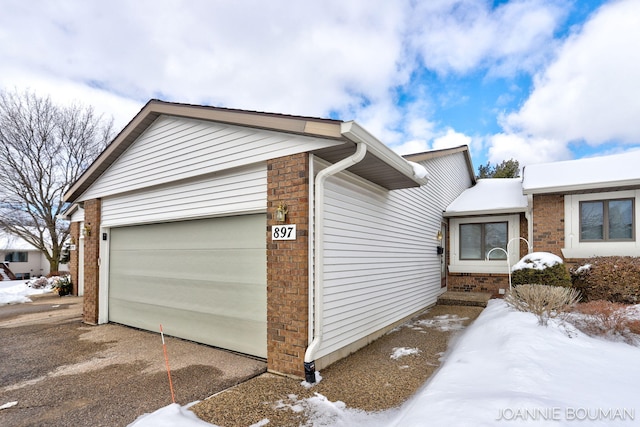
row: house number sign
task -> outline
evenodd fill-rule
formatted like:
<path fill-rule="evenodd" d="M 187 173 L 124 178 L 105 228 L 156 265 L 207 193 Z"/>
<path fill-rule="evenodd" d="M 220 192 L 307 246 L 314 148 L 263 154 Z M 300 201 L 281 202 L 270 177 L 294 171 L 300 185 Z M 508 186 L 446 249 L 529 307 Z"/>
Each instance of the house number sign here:
<path fill-rule="evenodd" d="M 272 226 L 272 240 L 296 240 L 296 224 L 288 224 L 286 225 L 282 225 Z"/>

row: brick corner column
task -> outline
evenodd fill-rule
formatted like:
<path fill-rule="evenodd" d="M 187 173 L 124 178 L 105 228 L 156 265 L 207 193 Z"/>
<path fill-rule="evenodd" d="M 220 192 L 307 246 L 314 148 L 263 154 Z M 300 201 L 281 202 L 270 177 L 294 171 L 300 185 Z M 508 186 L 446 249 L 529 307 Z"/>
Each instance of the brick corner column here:
<path fill-rule="evenodd" d="M 90 230 L 89 234 L 85 234 L 84 241 L 84 288 L 83 321 L 90 324 L 98 324 L 99 292 L 99 270 L 100 242 L 99 238 L 100 234 L 101 202 L 99 199 L 88 200 L 84 203 L 85 217 L 85 228 Z"/>
<path fill-rule="evenodd" d="M 267 366 L 270 371 L 298 377 L 304 377 L 304 355 L 308 344 L 309 310 L 308 298 L 309 256 L 308 246 L 309 230 L 309 159 L 307 152 L 268 160 L 267 165 L 267 282 Z M 296 224 L 296 240 L 271 241 L 271 226 L 282 224 L 275 221 L 275 210 L 281 204 L 286 205 L 288 210 L 285 224 Z"/>

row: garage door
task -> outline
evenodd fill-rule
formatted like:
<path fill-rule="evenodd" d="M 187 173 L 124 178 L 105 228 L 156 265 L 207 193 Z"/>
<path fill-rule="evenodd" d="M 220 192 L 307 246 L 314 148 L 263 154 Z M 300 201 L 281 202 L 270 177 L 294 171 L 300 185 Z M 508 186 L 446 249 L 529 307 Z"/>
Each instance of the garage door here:
<path fill-rule="evenodd" d="M 113 228 L 110 234 L 109 320 L 147 330 L 158 331 L 161 323 L 166 334 L 261 357 L 266 357 L 266 215 L 260 214 L 191 221 Z"/>

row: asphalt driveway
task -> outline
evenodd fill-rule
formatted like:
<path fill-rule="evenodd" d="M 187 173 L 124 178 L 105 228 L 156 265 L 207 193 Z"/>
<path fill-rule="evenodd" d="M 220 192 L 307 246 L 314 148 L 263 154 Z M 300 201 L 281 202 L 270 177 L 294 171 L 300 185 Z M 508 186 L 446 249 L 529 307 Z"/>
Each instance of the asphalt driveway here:
<path fill-rule="evenodd" d="M 0 410 L 0 426 L 125 426 L 144 413 L 151 412 L 172 402 L 160 335 L 113 324 L 92 326 L 81 323 L 81 297 L 38 296 L 32 303 L 0 307 L 0 407 L 9 402 L 18 402 L 15 406 Z M 200 400 L 265 371 L 267 365 L 262 361 L 167 336 L 166 341 L 176 400 L 181 405 Z"/>

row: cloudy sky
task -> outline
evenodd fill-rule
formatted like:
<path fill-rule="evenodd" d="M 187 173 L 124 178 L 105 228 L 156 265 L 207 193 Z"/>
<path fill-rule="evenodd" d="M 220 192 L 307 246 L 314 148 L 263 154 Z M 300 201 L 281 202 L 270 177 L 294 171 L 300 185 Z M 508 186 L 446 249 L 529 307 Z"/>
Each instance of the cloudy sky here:
<path fill-rule="evenodd" d="M 469 144 L 475 166 L 512 158 L 528 164 L 618 152 L 640 147 L 640 0 L 494 0 L 324 0 L 320 1 L 248 0 L 0 0 L 0 90 L 29 89 L 58 103 L 80 102 L 114 118 L 119 131 L 150 98 L 270 112 L 355 120 L 400 154 Z"/>

